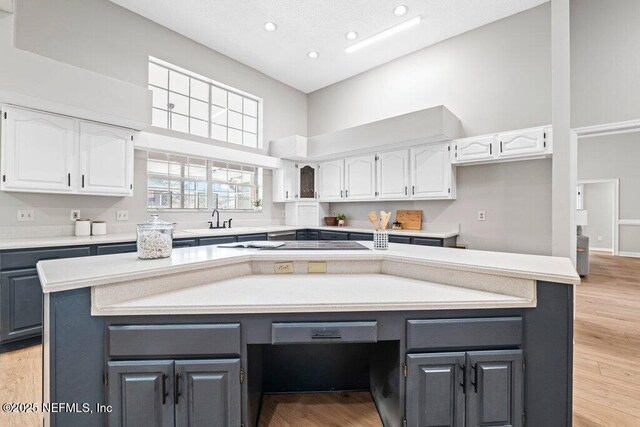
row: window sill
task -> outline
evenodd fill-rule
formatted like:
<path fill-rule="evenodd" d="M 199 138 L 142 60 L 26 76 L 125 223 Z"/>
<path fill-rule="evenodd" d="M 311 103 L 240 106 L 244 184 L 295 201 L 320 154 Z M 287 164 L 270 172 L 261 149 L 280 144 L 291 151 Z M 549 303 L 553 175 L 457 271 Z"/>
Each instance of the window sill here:
<path fill-rule="evenodd" d="M 147 208 L 147 212 L 154 213 L 160 212 L 161 213 L 210 213 L 214 209 L 165 209 Z M 217 209 L 221 213 L 245 213 L 249 214 L 256 213 L 263 213 L 263 209 L 255 210 L 249 210 L 233 209 L 229 210 Z"/>

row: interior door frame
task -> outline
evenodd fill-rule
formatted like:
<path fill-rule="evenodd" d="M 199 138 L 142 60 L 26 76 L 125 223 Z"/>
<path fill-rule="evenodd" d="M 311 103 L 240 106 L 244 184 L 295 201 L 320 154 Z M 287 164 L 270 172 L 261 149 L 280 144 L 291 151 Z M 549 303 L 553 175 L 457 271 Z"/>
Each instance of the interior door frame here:
<path fill-rule="evenodd" d="M 611 251 L 612 255 L 617 256 L 619 255 L 619 233 L 620 225 L 619 208 L 620 204 L 619 199 L 619 189 L 620 183 L 618 178 L 611 179 L 602 179 L 582 180 L 578 180 L 577 184 L 587 185 L 590 184 L 613 184 L 613 207 L 612 230 L 612 240 Z M 597 251 L 603 249 L 597 248 L 590 248 L 588 249 Z"/>

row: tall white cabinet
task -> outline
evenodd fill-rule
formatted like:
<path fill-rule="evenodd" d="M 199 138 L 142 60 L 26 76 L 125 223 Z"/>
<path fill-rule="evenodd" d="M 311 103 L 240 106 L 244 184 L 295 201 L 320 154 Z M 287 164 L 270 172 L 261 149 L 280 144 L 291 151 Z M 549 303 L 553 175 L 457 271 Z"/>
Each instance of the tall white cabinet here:
<path fill-rule="evenodd" d="M 454 185 L 455 174 L 452 170 L 449 143 L 439 143 L 413 148 L 410 150 L 411 162 L 411 186 L 410 195 L 413 198 L 424 199 L 440 199 L 453 197 L 455 188 Z"/>
<path fill-rule="evenodd" d="M 409 180 L 410 172 L 409 149 L 399 150 L 379 153 L 376 165 L 376 174 L 378 199 L 405 199 L 409 197 Z"/>
<path fill-rule="evenodd" d="M 68 118 L 14 108 L 7 108 L 2 111 L 2 142 L 1 147 L 2 189 L 14 191 L 34 191 L 71 193 L 74 189 L 72 183 L 77 177 L 75 121 Z"/>
<path fill-rule="evenodd" d="M 128 195 L 132 189 L 133 184 L 133 160 L 134 150 L 132 133 L 126 130 L 92 123 L 80 122 L 80 171 L 81 181 L 80 192 L 91 194 Z"/>
<path fill-rule="evenodd" d="M 2 111 L 2 127 L 0 147 L 0 166 L 2 177 L 0 189 L 6 191 L 52 193 L 86 194 L 114 196 L 131 196 L 133 191 L 134 133 L 130 130 L 37 111 L 8 106 L 3 106 Z"/>
<path fill-rule="evenodd" d="M 376 198 L 376 155 L 369 155 L 353 157 L 345 159 L 345 199 L 350 200 L 366 200 Z"/>

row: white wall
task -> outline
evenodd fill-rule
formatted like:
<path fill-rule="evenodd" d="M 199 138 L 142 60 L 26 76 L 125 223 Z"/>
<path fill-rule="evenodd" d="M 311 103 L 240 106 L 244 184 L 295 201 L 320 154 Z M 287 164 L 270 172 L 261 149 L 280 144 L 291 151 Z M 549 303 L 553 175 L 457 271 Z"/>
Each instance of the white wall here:
<path fill-rule="evenodd" d="M 490 24 L 408 55 L 343 81 L 309 94 L 308 111 L 308 134 L 315 135 L 442 104 L 461 119 L 465 133 L 469 136 L 547 124 L 551 124 L 551 89 L 550 10 L 549 3 Z"/>
<path fill-rule="evenodd" d="M 639 165 L 640 157 L 640 132 L 588 138 L 581 138 L 578 143 L 578 180 L 609 179 L 619 178 L 620 182 L 620 195 L 619 216 L 621 221 L 628 220 L 640 220 L 640 169 Z M 620 252 L 629 252 L 640 253 L 640 226 L 636 225 L 620 226 Z"/>
<path fill-rule="evenodd" d="M 550 6 L 545 4 L 535 8 L 490 24 L 411 54 L 310 94 L 308 106 L 308 134 L 314 135 L 368 122 L 440 104 L 444 105 L 460 118 L 467 136 L 529 127 L 551 123 L 551 71 Z M 547 160 L 532 161 L 458 168 L 458 196 L 456 201 L 332 204 L 330 209 L 342 211 L 353 219 L 365 219 L 369 210 L 423 209 L 427 222 L 459 222 L 461 231 L 460 242 L 468 244 L 470 248 L 541 254 L 551 254 L 551 162 Z M 477 222 L 477 210 L 487 210 L 487 222 Z"/>
<path fill-rule="evenodd" d="M 588 183 L 584 185 L 583 195 L 584 201 L 584 209 L 588 211 L 587 225 L 583 227 L 583 233 L 590 238 L 589 245 L 592 248 L 612 250 L 614 213 L 614 185 L 611 183 Z"/>
<path fill-rule="evenodd" d="M 571 0 L 571 83 L 572 127 L 577 127 L 636 119 L 640 118 L 640 52 L 638 41 L 640 37 L 640 0 Z"/>
<path fill-rule="evenodd" d="M 53 0 L 44 2 L 39 0 L 22 0 L 16 4 L 15 23 L 15 46 L 51 58 L 142 86 L 147 87 L 148 56 L 154 56 L 260 97 L 264 99 L 264 141 L 294 134 L 306 135 L 306 95 L 261 73 L 137 15 L 106 0 Z M 116 209 L 129 209 L 131 224 L 141 221 L 147 217 L 145 197 L 146 184 L 144 180 L 146 170 L 144 161 L 137 159 L 135 165 L 136 190 L 134 198 L 122 198 L 79 196 L 59 196 L 0 192 L 0 227 L 43 225 L 70 225 L 69 209 L 80 208 L 83 216 L 114 222 Z M 270 209 L 271 183 L 270 175 L 265 177 L 263 199 L 265 208 L 262 213 L 235 213 L 228 215 L 246 223 L 265 223 L 282 220 L 280 209 Z M 207 221 L 202 213 L 173 213 L 162 216 L 170 221 Z M 17 223 L 16 209 L 35 208 L 35 222 Z"/>

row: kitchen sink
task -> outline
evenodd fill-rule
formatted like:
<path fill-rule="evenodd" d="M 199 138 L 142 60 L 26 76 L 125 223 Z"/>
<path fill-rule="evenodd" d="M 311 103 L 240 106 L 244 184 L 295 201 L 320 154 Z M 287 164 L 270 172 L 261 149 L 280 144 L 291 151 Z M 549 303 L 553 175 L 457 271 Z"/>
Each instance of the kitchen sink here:
<path fill-rule="evenodd" d="M 198 229 L 191 229 L 179 230 L 186 233 L 200 235 L 210 235 L 218 233 L 232 234 L 237 233 L 254 232 L 258 233 L 264 231 L 263 229 L 256 227 L 231 227 L 233 228 L 228 228 L 210 229 L 206 228 Z"/>

